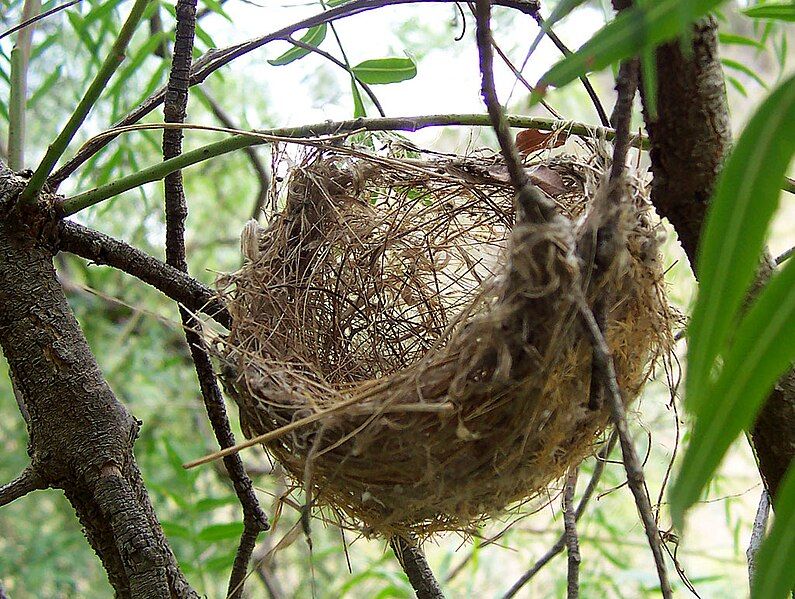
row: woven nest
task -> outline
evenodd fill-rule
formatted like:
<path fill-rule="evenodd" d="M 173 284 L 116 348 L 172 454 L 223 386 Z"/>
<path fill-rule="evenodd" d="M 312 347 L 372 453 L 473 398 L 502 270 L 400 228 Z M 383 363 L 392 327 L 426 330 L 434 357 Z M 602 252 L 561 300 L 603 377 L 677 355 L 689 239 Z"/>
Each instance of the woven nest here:
<path fill-rule="evenodd" d="M 555 202 L 562 218 L 535 225 L 513 206 L 513 192 L 497 156 L 410 158 L 381 157 L 327 147 L 292 167 L 277 195 L 282 208 L 272 215 L 268 226 L 243 240 L 247 260 L 242 269 L 220 280 L 234 325 L 220 347 L 226 382 L 240 409 L 242 428 L 247 437 L 272 432 L 264 445 L 317 505 L 332 507 L 338 517 L 367 534 L 429 534 L 444 530 L 466 531 L 517 502 L 536 497 L 571 467 L 592 453 L 609 420 L 609 411 L 592 382 L 592 345 L 576 309 L 578 297 L 606 315 L 605 331 L 625 403 L 636 399 L 656 357 L 668 347 L 670 314 L 663 292 L 658 235 L 641 185 L 629 182 L 622 209 L 605 210 L 606 194 L 595 191 L 603 170 L 581 160 L 561 159 L 536 166 L 531 177 Z M 609 265 L 592 259 L 606 243 L 616 249 Z"/>

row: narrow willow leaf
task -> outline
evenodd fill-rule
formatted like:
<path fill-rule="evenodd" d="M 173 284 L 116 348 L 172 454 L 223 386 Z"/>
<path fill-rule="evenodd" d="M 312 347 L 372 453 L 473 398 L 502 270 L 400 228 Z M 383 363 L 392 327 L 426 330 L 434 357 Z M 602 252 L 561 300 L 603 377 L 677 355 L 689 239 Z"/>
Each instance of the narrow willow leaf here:
<path fill-rule="evenodd" d="M 731 59 L 723 58 L 720 62 L 726 67 L 742 73 L 754 80 L 763 88 L 767 90 L 768 86 L 766 83 L 757 73 L 747 66 L 737 61 Z"/>
<path fill-rule="evenodd" d="M 544 28 L 548 30 L 557 22 L 568 15 L 573 10 L 586 1 L 584 0 L 560 0 L 550 15 L 545 21 Z"/>
<path fill-rule="evenodd" d="M 795 21 L 795 5 L 791 2 L 786 4 L 777 4 L 771 3 L 762 5 L 758 5 L 741 11 L 746 15 L 753 18 L 759 18 L 774 19 L 788 21 Z"/>
<path fill-rule="evenodd" d="M 703 399 L 693 433 L 682 461 L 682 466 L 670 493 L 671 512 L 675 523 L 681 527 L 684 511 L 696 502 L 730 446 L 743 429 L 751 425 L 756 414 L 776 381 L 795 362 L 795 262 L 788 262 L 781 271 L 770 280 L 735 331 L 732 344 L 726 352 L 722 371 Z"/>
<path fill-rule="evenodd" d="M 795 569 L 792 564 L 792 559 L 795 554 L 795 468 L 791 465 L 780 486 L 776 496 L 775 519 L 770 532 L 760 548 L 757 558 L 757 565 L 751 597 L 755 599 L 785 598 L 795 586 Z"/>
<path fill-rule="evenodd" d="M 758 266 L 767 227 L 778 204 L 780 186 L 795 149 L 795 77 L 791 77 L 770 94 L 745 128 L 721 174 L 704 229 L 697 261 L 700 280 L 700 288 L 689 326 L 688 367 L 686 382 L 686 406 L 698 415 L 705 401 L 705 395 L 715 359 L 722 350 L 732 330 L 742 303 Z"/>
<path fill-rule="evenodd" d="M 719 33 L 719 42 L 726 45 L 737 45 L 750 46 L 763 51 L 767 48 L 760 42 L 755 39 L 749 37 L 733 34 L 723 33 Z"/>
<path fill-rule="evenodd" d="M 414 78 L 417 73 L 416 65 L 412 59 L 408 58 L 404 58 L 392 57 L 379 59 L 367 60 L 353 67 L 353 71 L 357 78 L 361 81 L 368 84 L 386 84 L 399 82 Z"/>
<path fill-rule="evenodd" d="M 237 538 L 242 534 L 244 526 L 242 522 L 232 522 L 225 524 L 211 525 L 204 528 L 198 533 L 197 538 L 202 541 L 216 541 Z"/>
<path fill-rule="evenodd" d="M 296 46 L 288 50 L 276 59 L 267 61 L 274 66 L 283 66 L 291 63 L 311 53 L 309 49 L 301 48 Z M 302 36 L 301 41 L 305 43 L 316 47 L 320 45 L 325 38 L 327 30 L 327 23 L 322 24 L 311 28 Z"/>
<path fill-rule="evenodd" d="M 589 72 L 602 69 L 625 58 L 636 55 L 645 48 L 652 48 L 681 34 L 688 29 L 687 24 L 702 16 L 722 2 L 722 0 L 661 0 L 661 1 L 634 7 L 623 11 L 611 22 L 606 25 L 577 51 L 552 67 L 540 80 L 539 86 L 543 87 L 548 85 L 560 87 Z"/>
<path fill-rule="evenodd" d="M 748 97 L 748 94 L 745 88 L 740 81 L 736 78 L 732 76 L 727 76 L 727 81 L 744 97 Z"/>

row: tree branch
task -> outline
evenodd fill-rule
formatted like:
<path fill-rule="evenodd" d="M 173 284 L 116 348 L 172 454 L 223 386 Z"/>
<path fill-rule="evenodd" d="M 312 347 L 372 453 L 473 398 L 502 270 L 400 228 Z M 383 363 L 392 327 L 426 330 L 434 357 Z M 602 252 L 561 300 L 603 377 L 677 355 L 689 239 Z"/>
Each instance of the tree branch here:
<path fill-rule="evenodd" d="M 205 313 L 227 328 L 231 327 L 231 318 L 215 292 L 188 275 L 121 241 L 68 220 L 59 222 L 55 235 L 54 245 L 60 250 L 66 251 L 96 263 L 113 267 L 133 276 L 157 289 L 171 299 L 183 305 L 191 311 Z"/>
<path fill-rule="evenodd" d="M 596 463 L 590 480 L 577 506 L 574 516 L 575 523 L 579 520 L 597 487 L 604 470 L 605 466 L 618 438 L 618 434 L 614 430 L 603 449 L 596 455 Z M 564 532 L 558 539 L 554 545 L 527 571 L 520 578 L 502 598 L 509 599 L 515 596 L 522 587 L 528 582 L 548 563 L 556 556 L 561 553 L 566 546 L 566 537 Z"/>
<path fill-rule="evenodd" d="M 458 0 L 354 0 L 287 26 L 273 33 L 219 50 L 212 49 L 195 61 L 191 68 L 190 86 L 200 84 L 213 72 L 239 57 L 276 40 L 285 40 L 300 30 L 360 14 L 375 9 L 405 4 L 452 3 Z M 83 163 L 109 143 L 113 137 L 98 140 L 82 147 L 74 157 L 55 172 L 48 180 L 50 187 L 54 190 Z M 155 109 L 164 101 L 165 89 L 161 88 L 113 126 L 117 127 L 133 124 Z M 534 0 L 495 0 L 495 5 L 503 6 L 527 14 L 532 15 L 538 11 L 538 2 Z"/>
<path fill-rule="evenodd" d="M 390 545 L 416 593 L 417 599 L 444 599 L 444 595 L 420 549 L 403 537 L 395 536 L 390 539 Z"/>
<path fill-rule="evenodd" d="M 32 468 L 28 467 L 16 478 L 12 481 L 0 487 L 0 507 L 8 504 L 34 491 L 47 488 L 47 484 Z"/>
<path fill-rule="evenodd" d="M 246 473 L 239 455 L 226 457 L 224 461 L 244 513 L 244 529 L 229 580 L 227 596 L 231 599 L 241 599 L 247 568 L 259 532 L 269 529 L 267 518 L 258 503 L 251 480 Z M 186 115 L 191 60 L 195 31 L 197 0 L 177 0 L 176 10 L 177 24 L 171 71 L 165 94 L 164 114 L 166 123 L 183 123 Z M 224 402 L 207 349 L 202 338 L 195 330 L 197 322 L 188 311 L 180 307 L 180 313 L 208 416 L 220 448 L 234 445 L 235 441 L 227 416 Z M 188 213 L 181 172 L 177 170 L 165 177 L 166 253 L 166 263 L 185 273 L 189 270 L 185 252 L 184 224 Z M 163 131 L 163 160 L 177 158 L 182 152 L 182 129 L 174 128 Z"/>
<path fill-rule="evenodd" d="M 576 525 L 576 511 L 573 504 L 578 474 L 578 470 L 575 466 L 569 473 L 564 486 L 563 501 L 563 511 L 564 535 L 566 542 L 568 561 L 567 584 L 567 599 L 577 599 L 579 595 L 579 571 L 581 560 Z"/>
<path fill-rule="evenodd" d="M 756 557 L 766 533 L 770 509 L 770 497 L 766 489 L 763 489 L 761 495 L 753 525 L 751 536 L 748 547 L 746 551 L 746 557 L 748 565 L 749 587 L 753 588 L 756 571 Z"/>

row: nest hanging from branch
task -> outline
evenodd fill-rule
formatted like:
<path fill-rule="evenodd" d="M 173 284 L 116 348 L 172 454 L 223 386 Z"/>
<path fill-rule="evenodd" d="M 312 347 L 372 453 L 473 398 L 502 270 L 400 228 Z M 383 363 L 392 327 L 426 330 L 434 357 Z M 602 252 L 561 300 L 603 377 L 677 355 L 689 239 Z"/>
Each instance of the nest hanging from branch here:
<path fill-rule="evenodd" d="M 317 149 L 291 169 L 279 196 L 283 208 L 273 215 L 267 228 L 244 240 L 245 266 L 218 281 L 234 322 L 228 337 L 218 344 L 227 385 L 239 406 L 244 433 L 249 437 L 275 431 L 265 448 L 309 494 L 313 505 L 325 505 L 366 534 L 429 534 L 444 530 L 469 531 L 485 518 L 502 512 L 511 504 L 537 496 L 574 464 L 591 454 L 610 414 L 591 390 L 592 346 L 577 313 L 576 297 L 605 310 L 607 339 L 626 403 L 636 399 L 656 357 L 668 349 L 670 314 L 663 292 L 656 229 L 641 185 L 631 180 L 622 209 L 613 211 L 614 227 L 596 238 L 600 169 L 582 161 L 561 159 L 536 166 L 531 178 L 554 199 L 564 219 L 550 224 L 533 224 L 514 212 L 512 190 L 498 158 L 492 154 L 465 158 L 400 159 L 363 154 L 344 148 Z M 595 267 L 590 253 L 607 242 L 617 248 L 612 264 Z"/>

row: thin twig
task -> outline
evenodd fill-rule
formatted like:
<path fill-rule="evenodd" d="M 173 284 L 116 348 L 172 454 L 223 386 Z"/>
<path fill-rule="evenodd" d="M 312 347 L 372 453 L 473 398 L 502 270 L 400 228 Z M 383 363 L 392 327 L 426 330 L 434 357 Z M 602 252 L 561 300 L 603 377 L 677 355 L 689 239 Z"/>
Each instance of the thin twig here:
<path fill-rule="evenodd" d="M 381 116 L 385 118 L 386 114 L 380 102 L 370 86 L 359 78 L 355 73 L 352 67 L 326 52 L 317 47 L 289 36 L 286 40 L 298 47 L 320 55 L 339 67 L 345 70 L 362 88 L 371 100 Z"/>
<path fill-rule="evenodd" d="M 99 70 L 61 132 L 50 145 L 44 157 L 25 187 L 20 197 L 20 202 L 29 203 L 36 199 L 57 162 L 66 150 L 70 142 L 105 88 L 108 82 L 123 60 L 125 55 L 126 49 L 149 1 L 150 0 L 136 0 L 127 19 L 121 28 L 111 48 L 110 52 L 101 65 Z"/>
<path fill-rule="evenodd" d="M 81 2 L 83 0 L 70 0 L 70 1 L 30 18 L 25 18 L 23 8 L 23 20 L 17 25 L 0 34 L 0 40 L 14 33 L 54 14 Z"/>
<path fill-rule="evenodd" d="M 289 25 L 279 30 L 261 37 L 225 48 L 209 50 L 192 65 L 189 85 L 193 86 L 203 82 L 208 76 L 231 61 L 271 42 L 286 39 L 298 31 L 384 7 L 406 4 L 451 3 L 459 0 L 354 0 Z M 52 189 L 56 189 L 60 184 L 83 163 L 107 145 L 113 138 L 105 138 L 90 145 L 85 145 L 73 158 L 52 174 L 48 181 Z M 166 89 L 162 88 L 116 123 L 114 127 L 132 124 L 151 112 L 163 102 Z M 525 14 L 532 14 L 538 11 L 538 2 L 531 0 L 495 0 L 495 4 L 516 10 Z"/>
<path fill-rule="evenodd" d="M 418 547 L 402 537 L 397 536 L 390 539 L 390 545 L 416 593 L 417 599 L 444 599 L 444 595 L 424 556 Z"/>
<path fill-rule="evenodd" d="M 749 584 L 752 589 L 756 571 L 756 557 L 765 535 L 770 511 L 770 497 L 766 489 L 762 489 L 761 495 L 753 525 L 749 545 L 746 551 L 746 555 L 748 566 Z"/>
<path fill-rule="evenodd" d="M 334 122 L 326 122 L 296 127 L 265 130 L 236 135 L 198 148 L 116 180 L 103 186 L 75 195 L 60 202 L 57 208 L 61 216 L 68 216 L 88 207 L 147 183 L 160 180 L 170 173 L 221 155 L 247 147 L 277 141 L 290 141 L 314 143 L 308 140 L 321 141 L 319 136 L 335 136 L 339 139 L 349 134 L 364 131 L 406 131 L 413 132 L 426 127 L 449 126 L 492 126 L 490 115 L 474 114 L 448 114 L 411 117 L 363 118 Z M 548 131 L 563 130 L 582 137 L 601 137 L 608 140 L 614 139 L 614 130 L 542 117 L 507 116 L 503 120 L 511 127 Z M 164 124 L 125 126 L 124 131 L 163 128 Z M 111 130 L 96 136 L 102 139 L 113 139 L 117 135 Z M 643 147 L 644 141 L 643 137 L 633 137 L 633 145 Z M 186 128 L 210 128 L 185 125 Z M 91 147 L 91 141 L 83 147 Z"/>
<path fill-rule="evenodd" d="M 479 56 L 479 63 L 482 79 L 481 91 L 492 125 L 497 137 L 511 182 L 517 194 L 517 201 L 524 211 L 529 222 L 547 222 L 557 217 L 555 203 L 543 196 L 531 182 L 523 167 L 511 135 L 495 90 L 493 71 L 493 40 L 490 26 L 491 6 L 489 0 L 476 0 L 476 38 Z"/>
<path fill-rule="evenodd" d="M 0 507 L 8 504 L 34 491 L 47 488 L 47 483 L 30 467 L 24 470 L 18 477 L 0 488 Z"/>
<path fill-rule="evenodd" d="M 9 165 L 12 170 L 18 171 L 24 168 L 24 155 L 26 120 L 27 80 L 32 38 L 34 27 L 30 26 L 32 19 L 40 9 L 41 0 L 25 0 L 22 15 L 23 23 L 17 36 L 17 40 L 11 52 L 10 63 L 10 88 L 8 110 L 8 157 Z"/>
<path fill-rule="evenodd" d="M 605 126 L 609 126 L 609 121 L 605 110 L 597 94 L 586 75 L 579 78 L 594 106 L 601 122 Z M 573 54 L 568 48 L 558 37 L 551 28 L 545 26 L 545 21 L 537 10 L 532 16 L 548 37 L 565 57 Z"/>
<path fill-rule="evenodd" d="M 570 470 L 564 485 L 563 502 L 563 512 L 564 534 L 566 541 L 568 560 L 567 583 L 567 599 L 576 599 L 579 595 L 579 571 L 581 558 L 576 527 L 576 512 L 573 504 L 578 474 L 578 469 L 575 467 Z"/>
<path fill-rule="evenodd" d="M 260 507 L 249 478 L 238 454 L 223 460 L 243 509 L 244 528 L 233 565 L 228 586 L 228 598 L 238 599 L 242 597 L 248 564 L 259 533 L 269 527 L 266 516 Z M 197 0 L 178 0 L 176 7 L 177 22 L 172 64 L 164 104 L 165 122 L 181 123 L 185 120 L 188 95 L 190 64 L 195 33 Z M 190 313 L 180 306 L 180 313 L 208 417 L 220 447 L 235 445 L 235 440 L 229 424 L 224 402 L 209 355 L 203 340 L 194 328 L 198 323 Z M 187 274 L 184 227 L 187 210 L 181 171 L 176 171 L 165 177 L 166 251 L 166 263 Z M 182 129 L 166 129 L 163 133 L 163 150 L 164 160 L 176 158 L 182 153 Z"/>
<path fill-rule="evenodd" d="M 609 456 L 618 438 L 618 434 L 615 430 L 611 435 L 607 443 L 598 454 L 591 478 L 577 506 L 575 513 L 575 522 L 579 521 L 596 489 L 603 472 Z M 524 585 L 528 582 L 548 563 L 556 556 L 564 550 L 566 538 L 564 532 L 558 539 L 554 545 L 529 569 L 520 577 L 503 597 L 503 599 L 509 599 L 515 596 Z"/>
<path fill-rule="evenodd" d="M 231 327 L 231 318 L 215 292 L 187 274 L 124 242 L 74 222 L 62 219 L 58 225 L 54 242 L 58 249 L 74 254 L 98 264 L 110 266 L 131 275 L 159 290 L 165 295 L 195 313 L 200 312 L 205 313 L 227 328 Z"/>
<path fill-rule="evenodd" d="M 625 409 L 621 396 L 610 351 L 593 314 L 581 296 L 578 301 L 580 314 L 586 325 L 599 365 L 597 371 L 601 376 L 614 423 L 619 435 L 628 485 L 635 499 L 653 555 L 663 597 L 669 599 L 673 596 L 666 572 L 660 536 L 652 511 L 650 501 L 645 487 L 644 476 L 627 426 Z"/>
<path fill-rule="evenodd" d="M 259 186 L 255 202 L 251 214 L 252 219 L 258 219 L 263 208 L 266 202 L 271 183 L 271 176 L 270 169 L 261 158 L 253 146 L 243 148 L 257 176 Z M 199 90 L 209 105 L 211 110 L 218 120 L 226 127 L 232 129 L 237 128 L 229 115 L 223 109 L 217 101 L 204 90 Z"/>

